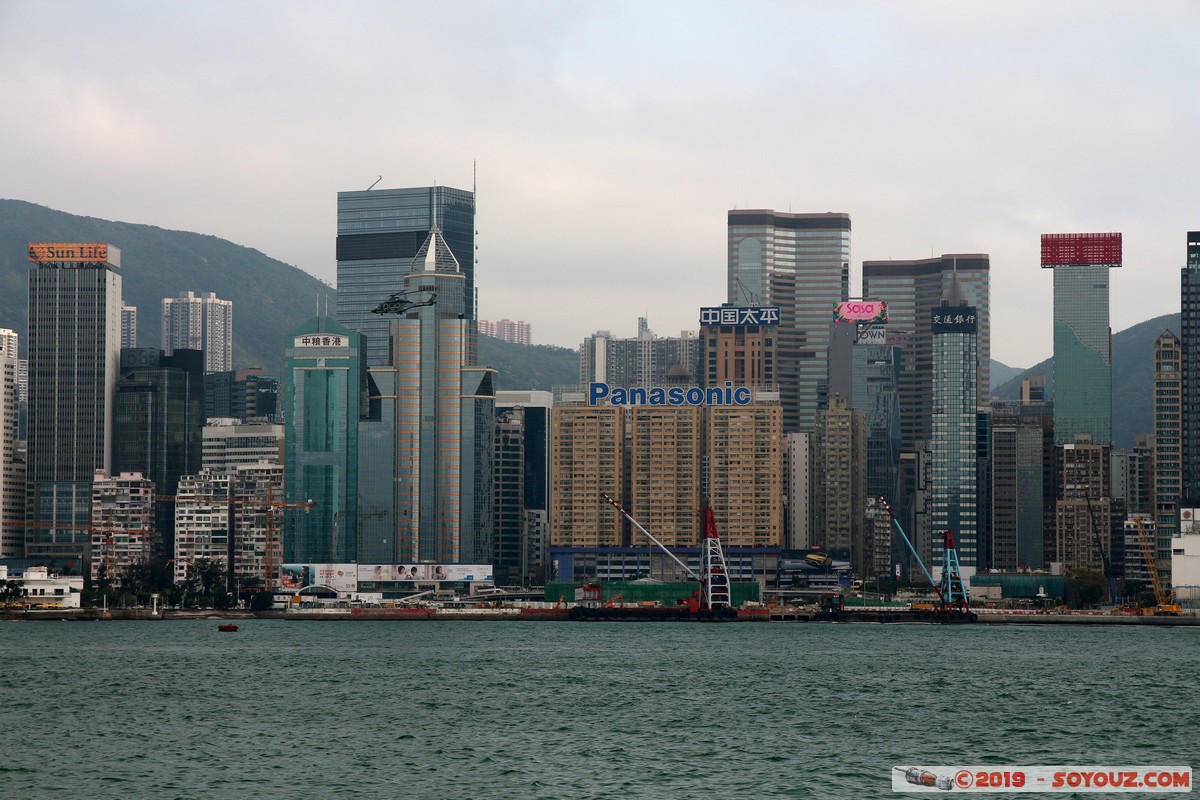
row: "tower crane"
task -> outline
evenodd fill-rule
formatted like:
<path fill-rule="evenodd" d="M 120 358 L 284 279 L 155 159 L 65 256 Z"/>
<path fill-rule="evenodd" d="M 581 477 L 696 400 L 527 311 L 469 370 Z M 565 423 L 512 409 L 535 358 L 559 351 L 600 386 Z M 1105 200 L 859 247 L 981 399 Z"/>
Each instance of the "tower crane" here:
<path fill-rule="evenodd" d="M 973 621 L 975 616 L 970 610 L 968 589 L 962 579 L 958 556 L 952 532 L 948 530 L 943 531 L 944 557 L 942 578 L 940 582 L 934 580 L 900 523 L 890 505 L 884 501 L 882 502 L 897 530 L 937 594 L 939 601 L 936 613 L 943 618 L 958 621 L 965 619 Z"/>

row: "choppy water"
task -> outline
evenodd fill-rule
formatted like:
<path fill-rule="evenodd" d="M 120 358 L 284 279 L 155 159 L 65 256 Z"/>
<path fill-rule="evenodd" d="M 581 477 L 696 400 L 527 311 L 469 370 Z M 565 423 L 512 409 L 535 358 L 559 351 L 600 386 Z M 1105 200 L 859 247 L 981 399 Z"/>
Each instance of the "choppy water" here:
<path fill-rule="evenodd" d="M 463 622 L 294 622 L 250 620 L 236 634 L 218 633 L 215 621 L 0 623 L 0 798 L 508 798 L 533 799 L 890 797 L 890 767 L 900 764 L 1200 764 L 1200 630 L 901 625 Z"/>

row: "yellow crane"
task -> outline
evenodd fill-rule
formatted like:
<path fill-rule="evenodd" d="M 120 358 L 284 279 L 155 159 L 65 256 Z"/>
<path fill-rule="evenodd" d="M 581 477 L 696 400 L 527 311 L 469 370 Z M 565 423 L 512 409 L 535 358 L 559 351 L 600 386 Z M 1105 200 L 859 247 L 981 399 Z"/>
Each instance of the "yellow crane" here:
<path fill-rule="evenodd" d="M 1134 519 L 1139 535 L 1140 544 L 1145 564 L 1151 580 L 1157 606 L 1152 610 L 1145 610 L 1154 615 L 1179 615 L 1182 610 L 1181 605 L 1176 601 L 1175 592 L 1165 590 L 1159 577 L 1156 560 L 1147 534 L 1141 518 L 1136 516 Z"/>

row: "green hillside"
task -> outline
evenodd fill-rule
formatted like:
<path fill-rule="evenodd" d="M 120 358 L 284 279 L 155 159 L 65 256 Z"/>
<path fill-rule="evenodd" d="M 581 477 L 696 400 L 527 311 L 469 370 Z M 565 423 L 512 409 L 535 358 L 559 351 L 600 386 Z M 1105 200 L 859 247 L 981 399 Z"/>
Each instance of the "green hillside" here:
<path fill-rule="evenodd" d="M 121 249 L 124 301 L 138 308 L 138 346 L 159 347 L 161 300 L 184 291 L 213 292 L 220 298 L 234 302 L 234 367 L 260 366 L 273 375 L 281 373 L 285 335 L 313 315 L 318 296 L 329 296 L 332 309 L 336 292 L 311 275 L 256 251 L 213 236 L 68 214 L 18 200 L 0 199 L 0 326 L 12 328 L 24 337 L 27 323 L 28 279 L 27 243 L 31 241 L 104 241 Z"/>
<path fill-rule="evenodd" d="M 0 200 L 0 325 L 19 332 L 23 345 L 27 326 L 28 278 L 27 244 L 31 241 L 103 241 L 117 246 L 121 251 L 124 301 L 138 308 L 138 346 L 159 347 L 161 298 L 177 296 L 181 291 L 212 292 L 234 304 L 234 367 L 262 366 L 269 374 L 281 374 L 286 334 L 312 317 L 319 297 L 327 297 L 332 310 L 337 299 L 335 290 L 307 273 L 256 251 L 213 236 L 68 214 L 18 200 Z M 578 354 L 562 347 L 515 345 L 481 335 L 479 362 L 499 369 L 501 389 L 550 389 L 556 385 L 576 384 L 578 380 Z"/>
<path fill-rule="evenodd" d="M 498 382 L 500 390 L 552 390 L 554 386 L 568 385 L 573 386 L 579 383 L 579 357 L 577 352 L 563 347 L 540 345 L 523 345 L 510 343 L 485 335 L 479 335 L 479 360 L 482 365 L 491 366 L 499 370 Z"/>
<path fill-rule="evenodd" d="M 1134 435 L 1153 433 L 1153 341 L 1165 330 L 1170 329 L 1176 336 L 1180 335 L 1180 315 L 1176 313 L 1158 317 L 1142 322 L 1112 336 L 1113 368 L 1112 376 L 1113 394 L 1113 439 L 1115 447 L 1132 447 Z M 1048 395 L 1053 396 L 1053 359 L 1050 358 L 1030 368 L 998 388 L 995 393 L 1000 400 L 1018 400 L 1021 382 L 1026 377 L 1040 375 L 1045 377 Z"/>

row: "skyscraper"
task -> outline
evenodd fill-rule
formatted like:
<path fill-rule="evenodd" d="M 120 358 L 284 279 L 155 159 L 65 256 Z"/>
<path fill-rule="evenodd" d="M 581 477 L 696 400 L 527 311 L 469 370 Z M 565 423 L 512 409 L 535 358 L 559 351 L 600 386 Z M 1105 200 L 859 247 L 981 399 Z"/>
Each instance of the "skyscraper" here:
<path fill-rule="evenodd" d="M 1179 509 L 1181 497 L 1181 342 L 1170 330 L 1165 330 L 1154 342 L 1154 486 L 1155 556 L 1160 576 L 1165 582 L 1170 582 L 1172 538 L 1179 535 Z"/>
<path fill-rule="evenodd" d="M 1121 233 L 1094 233 L 1090 234 L 1043 234 L 1041 238 L 1041 267 L 1053 270 L 1054 312 L 1054 424 L 1056 445 L 1073 444 L 1079 435 L 1089 436 L 1092 444 L 1106 446 L 1112 445 L 1112 395 L 1109 269 L 1121 266 L 1122 244 Z"/>
<path fill-rule="evenodd" d="M 357 560 L 359 421 L 365 409 L 365 379 L 363 374 L 361 337 L 327 317 L 316 317 L 292 332 L 286 353 L 284 402 L 285 430 L 285 482 L 287 503 L 314 503 L 307 511 L 285 516 L 283 550 L 286 563 L 343 563 Z"/>
<path fill-rule="evenodd" d="M 181 476 L 198 472 L 202 468 L 204 415 L 203 392 L 203 355 L 200 351 L 180 349 L 170 356 L 157 349 L 123 349 L 114 405 L 113 473 L 137 473 L 153 483 L 154 490 L 161 496 L 174 496 Z M 154 554 L 172 558 L 174 539 L 174 501 L 164 499 L 154 505 L 155 528 L 160 537 L 151 543 Z"/>
<path fill-rule="evenodd" d="M 1187 499 L 1200 498 L 1200 231 L 1190 231 L 1187 235 L 1186 264 L 1181 270 L 1182 442 L 1182 495 Z"/>
<path fill-rule="evenodd" d="M 196 293 L 190 291 L 181 293 L 178 298 L 163 298 L 162 303 L 162 319 L 161 336 L 162 348 L 168 356 L 177 349 L 204 351 L 204 372 L 218 372 L 232 370 L 233 315 L 232 301 L 218 299 L 213 292 Z"/>
<path fill-rule="evenodd" d="M 930 549 L 934 565 L 942 562 L 942 539 L 937 535 L 944 530 L 952 530 L 964 575 L 973 574 L 977 562 L 977 538 L 979 530 L 977 507 L 976 454 L 977 361 L 976 334 L 978 324 L 975 307 L 968 304 L 956 278 L 952 275 L 941 305 L 931 312 L 931 330 L 933 334 L 932 431 L 931 525 L 933 534 Z"/>
<path fill-rule="evenodd" d="M 374 548 L 387 538 L 396 563 L 411 561 L 478 564 L 492 563 L 492 471 L 494 463 L 495 370 L 476 366 L 477 327 L 464 308 L 464 276 L 454 253 L 437 226 L 432 228 L 402 274 L 402 282 L 392 293 L 403 292 L 404 300 L 396 302 L 382 319 L 390 322 L 392 354 L 368 372 L 371 385 L 368 427 L 373 441 L 390 438 L 389 450 L 364 453 L 363 515 L 374 513 L 366 504 L 381 504 L 382 521 L 369 546 Z M 371 345 L 368 332 L 368 360 Z"/>
<path fill-rule="evenodd" d="M 119 365 L 122 280 L 119 248 L 103 243 L 29 243 L 29 260 L 35 265 L 29 276 L 29 407 L 28 458 L 26 558 L 86 559 L 89 552 L 92 484 L 96 469 L 112 474 L 112 412 Z"/>
<path fill-rule="evenodd" d="M 337 319 L 342 325 L 366 336 L 367 365 L 372 367 L 391 363 L 388 339 L 390 318 L 371 313 L 380 303 L 403 288 L 405 275 L 413 268 L 415 258 L 436 225 L 441 239 L 455 258 L 461 278 L 453 290 L 457 298 L 443 297 L 467 319 L 476 320 L 475 278 L 475 193 L 447 187 L 429 187 L 339 192 L 337 202 Z"/>
<path fill-rule="evenodd" d="M 919 442 L 928 440 L 931 432 L 932 393 L 932 357 L 933 337 L 931 323 L 934 311 L 940 304 L 950 280 L 956 280 L 966 303 L 975 309 L 977 358 L 975 383 L 980 403 L 986 403 L 990 392 L 990 261 L 987 254 L 945 254 L 937 258 L 910 260 L 863 261 L 863 296 L 887 301 L 888 307 L 887 341 L 901 346 L 901 364 L 899 395 L 902 452 L 914 453 Z"/>
<path fill-rule="evenodd" d="M 121 310 L 121 348 L 137 348 L 137 307 L 123 304 Z"/>
<path fill-rule="evenodd" d="M 18 414 L 18 335 L 13 331 L 0 328 L 0 558 L 21 558 L 24 552 L 25 462 L 17 454 Z"/>
<path fill-rule="evenodd" d="M 846 213 L 794 214 L 763 210 L 732 210 L 728 212 L 728 303 L 737 306 L 767 305 L 780 307 L 777 376 L 783 410 L 785 432 L 812 430 L 818 403 L 818 393 L 826 374 L 833 304 L 848 299 L 851 220 Z"/>

